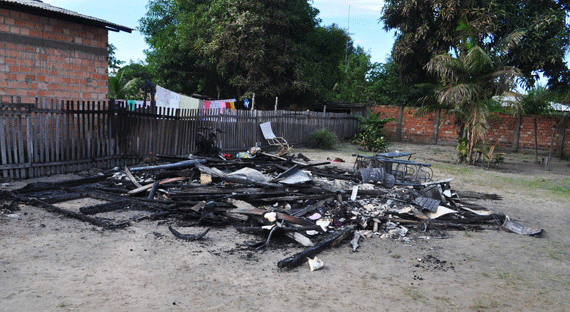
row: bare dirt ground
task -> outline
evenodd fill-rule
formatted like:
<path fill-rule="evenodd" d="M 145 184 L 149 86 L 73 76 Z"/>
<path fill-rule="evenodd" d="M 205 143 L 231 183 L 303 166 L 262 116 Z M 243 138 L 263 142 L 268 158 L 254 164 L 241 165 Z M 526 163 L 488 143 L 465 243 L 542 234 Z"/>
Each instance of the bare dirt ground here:
<path fill-rule="evenodd" d="M 311 273 L 305 265 L 288 271 L 278 269 L 275 263 L 303 249 L 293 246 L 277 246 L 256 254 L 241 245 L 253 236 L 239 233 L 231 227 L 212 228 L 204 241 L 187 242 L 174 238 L 168 231 L 167 226 L 156 221 L 141 221 L 123 230 L 105 231 L 89 224 L 59 216 L 31 206 L 21 206 L 18 219 L 0 215 L 0 311 L 354 311 L 569 311 L 570 305 L 570 167 L 567 161 L 554 160 L 550 172 L 533 163 L 533 152 L 506 154 L 506 162 L 493 169 L 457 164 L 454 146 L 392 144 L 389 149 L 414 152 L 413 160 L 432 163 L 436 179 L 453 178 L 452 188 L 499 194 L 504 198 L 500 201 L 477 201 L 495 212 L 504 213 L 523 224 L 546 229 L 542 238 L 521 236 L 502 230 L 451 232 L 448 239 L 412 239 L 408 242 L 397 240 L 373 238 L 363 239 L 358 252 L 353 253 L 349 244 L 319 254 L 325 265 L 323 269 Z M 354 161 L 353 153 L 364 153 L 347 144 L 334 151 L 295 149 L 317 162 L 338 157 L 348 162 L 335 164 L 351 169 Z M 18 188 L 30 181 L 12 181 L 4 188 Z M 47 181 L 74 177 L 70 175 L 42 178 Z M 75 209 L 88 203 L 76 202 L 65 208 Z M 184 228 L 185 232 L 198 233 L 202 228 Z"/>

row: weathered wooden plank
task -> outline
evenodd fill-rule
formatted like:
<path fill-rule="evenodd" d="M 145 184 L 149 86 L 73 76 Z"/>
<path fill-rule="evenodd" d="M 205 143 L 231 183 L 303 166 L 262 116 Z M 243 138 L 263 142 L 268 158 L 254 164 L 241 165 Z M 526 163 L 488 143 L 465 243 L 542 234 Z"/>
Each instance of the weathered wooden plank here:
<path fill-rule="evenodd" d="M 8 164 L 7 154 L 8 148 L 6 137 L 7 133 L 5 130 L 6 120 L 5 116 L 2 113 L 5 111 L 3 110 L 1 111 L 0 112 L 0 165 Z M 2 170 L 2 177 L 7 178 L 8 176 L 8 171 L 6 170 Z"/>
<path fill-rule="evenodd" d="M 47 145 L 46 162 L 50 163 L 51 162 L 55 161 L 54 152 L 55 146 L 54 137 L 55 135 L 53 125 L 53 113 L 48 111 L 54 107 L 50 104 L 53 104 L 53 98 L 50 103 L 50 99 L 45 101 L 45 108 L 48 109 L 45 116 L 46 128 L 45 126 L 46 132 L 46 140 L 45 144 Z M 54 168 L 50 166 L 46 169 L 49 176 L 55 173 Z"/>
<path fill-rule="evenodd" d="M 26 162 L 34 163 L 33 162 L 33 153 L 34 149 L 33 145 L 34 139 L 33 141 L 32 120 L 32 114 L 29 110 L 25 117 L 26 129 L 26 134 L 27 154 L 27 158 Z M 34 177 L 35 175 L 32 169 L 27 171 L 27 176 L 30 177 Z"/>
<path fill-rule="evenodd" d="M 17 138 L 18 150 L 18 154 L 17 163 L 22 164 L 26 162 L 25 158 L 24 143 L 24 132 L 22 120 L 23 114 L 25 114 L 26 113 L 22 111 L 22 115 L 18 115 L 16 119 L 16 130 Z M 26 176 L 26 170 L 22 168 L 19 172 L 19 178 L 25 178 Z"/>

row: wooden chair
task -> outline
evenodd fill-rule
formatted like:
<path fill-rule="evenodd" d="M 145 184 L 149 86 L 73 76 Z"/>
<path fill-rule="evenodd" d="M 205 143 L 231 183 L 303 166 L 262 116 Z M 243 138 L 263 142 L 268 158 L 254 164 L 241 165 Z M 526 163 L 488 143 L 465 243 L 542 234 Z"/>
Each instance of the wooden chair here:
<path fill-rule="evenodd" d="M 277 154 L 280 155 L 288 153 L 292 148 L 288 143 L 285 138 L 281 137 L 277 137 L 274 133 L 271 126 L 271 122 L 267 122 L 260 124 L 261 130 L 264 137 L 267 141 L 270 146 L 274 146 L 279 147 Z"/>

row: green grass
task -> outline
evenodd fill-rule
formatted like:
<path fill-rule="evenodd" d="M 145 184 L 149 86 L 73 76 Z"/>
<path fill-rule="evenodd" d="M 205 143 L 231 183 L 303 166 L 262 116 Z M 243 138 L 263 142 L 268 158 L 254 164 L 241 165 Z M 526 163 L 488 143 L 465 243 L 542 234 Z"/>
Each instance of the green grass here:
<path fill-rule="evenodd" d="M 495 296 L 491 294 L 487 294 L 479 298 L 473 298 L 473 305 L 470 306 L 471 309 L 478 311 L 480 311 L 488 309 L 498 308 L 500 304 L 498 300 Z"/>
<path fill-rule="evenodd" d="M 455 179 L 499 190 L 519 190 L 523 192 L 528 192 L 537 196 L 542 195 L 538 192 L 546 192 L 554 197 L 550 199 L 566 201 L 570 201 L 570 178 L 547 179 L 540 177 L 516 178 L 508 173 L 491 172 L 480 170 L 464 165 L 446 164 L 436 163 L 431 166 L 436 171 L 435 176 L 440 176 L 444 175 L 453 177 Z"/>
<path fill-rule="evenodd" d="M 415 301 L 419 299 L 425 298 L 424 297 L 424 296 L 416 287 L 410 286 L 408 286 L 403 288 L 403 291 L 406 297 L 408 297 Z"/>
<path fill-rule="evenodd" d="M 570 178 L 552 179 L 537 178 L 525 179 L 517 179 L 507 176 L 497 176 L 497 179 L 490 181 L 490 186 L 496 186 L 498 185 L 512 189 L 517 188 L 527 191 L 545 191 L 558 198 L 564 200 L 570 200 Z"/>

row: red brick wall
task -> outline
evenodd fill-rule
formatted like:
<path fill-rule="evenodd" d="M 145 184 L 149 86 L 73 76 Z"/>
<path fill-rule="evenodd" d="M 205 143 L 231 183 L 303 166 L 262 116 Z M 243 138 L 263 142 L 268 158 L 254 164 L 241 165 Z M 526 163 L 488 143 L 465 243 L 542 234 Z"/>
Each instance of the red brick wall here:
<path fill-rule="evenodd" d="M 23 103 L 33 103 L 36 97 L 43 98 L 98 100 L 107 99 L 107 30 L 60 20 L 0 8 L 0 97 L 3 102 L 9 101 L 10 96 L 20 96 Z"/>
<path fill-rule="evenodd" d="M 386 118 L 393 118 L 396 120 L 398 115 L 398 107 L 396 106 L 378 106 L 372 108 L 372 113 L 376 113 L 380 112 L 381 119 Z M 396 131 L 396 121 L 388 123 L 388 124 L 385 125 L 385 131 L 388 137 L 395 137 Z"/>
<path fill-rule="evenodd" d="M 433 132 L 435 120 L 435 115 L 431 114 L 423 117 L 414 117 L 415 108 L 404 108 L 402 117 L 402 141 L 422 142 L 426 143 L 433 142 Z M 512 147 L 515 132 L 516 122 L 516 118 L 514 115 L 502 114 L 492 114 L 488 119 L 490 127 L 487 133 L 486 141 L 490 144 L 496 144 L 500 147 Z M 538 122 L 538 142 L 539 148 L 545 150 L 549 149 L 552 136 L 552 127 L 559 124 L 561 117 L 556 117 L 536 116 Z M 438 143 L 457 143 L 457 134 L 454 124 L 454 117 L 446 114 L 442 111 L 440 118 L 440 125 L 438 133 Z M 534 126 L 533 121 L 535 116 L 523 116 L 521 120 L 521 125 L 519 137 L 519 148 L 534 148 Z M 371 108 L 373 113 L 381 112 L 381 118 L 390 117 L 397 120 L 398 116 L 398 106 L 380 106 Z M 565 154 L 570 154 L 570 125 L 568 122 L 565 129 L 563 148 Z M 386 133 L 389 138 L 395 138 L 397 125 L 395 121 L 386 125 Z M 557 129 L 554 144 L 555 149 L 559 138 Z"/>

